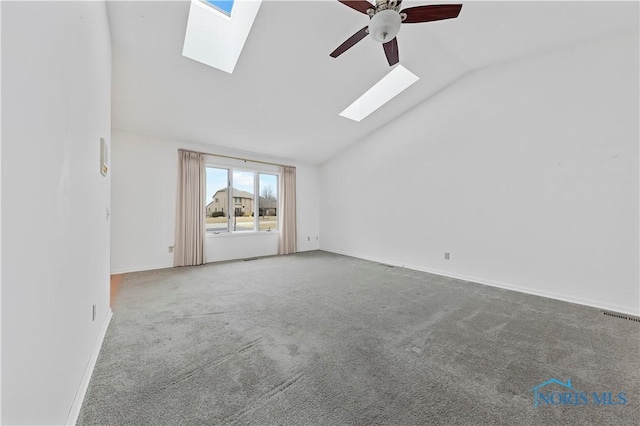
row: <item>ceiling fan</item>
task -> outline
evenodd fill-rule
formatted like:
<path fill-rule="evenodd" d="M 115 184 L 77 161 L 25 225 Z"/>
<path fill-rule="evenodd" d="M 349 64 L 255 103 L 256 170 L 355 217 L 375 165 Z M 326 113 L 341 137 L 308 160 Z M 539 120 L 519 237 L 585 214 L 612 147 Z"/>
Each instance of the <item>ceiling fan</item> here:
<path fill-rule="evenodd" d="M 370 20 L 369 24 L 354 34 L 330 54 L 331 57 L 336 58 L 368 35 L 378 42 L 382 43 L 386 57 L 390 66 L 396 65 L 399 61 L 398 46 L 396 36 L 400 29 L 401 24 L 427 22 L 455 18 L 459 15 L 462 5 L 460 4 L 428 5 L 412 7 L 400 10 L 402 0 L 375 0 L 375 5 L 365 0 L 337 0 L 341 3 L 353 9 L 369 16 Z"/>

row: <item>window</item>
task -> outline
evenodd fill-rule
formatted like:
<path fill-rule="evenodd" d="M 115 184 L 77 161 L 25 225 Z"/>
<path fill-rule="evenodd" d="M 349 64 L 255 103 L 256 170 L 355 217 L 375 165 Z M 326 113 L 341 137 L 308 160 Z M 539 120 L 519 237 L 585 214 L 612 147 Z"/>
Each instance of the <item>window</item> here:
<path fill-rule="evenodd" d="M 182 51 L 183 56 L 231 74 L 234 70 L 262 3 L 262 0 L 241 1 L 191 0 Z"/>
<path fill-rule="evenodd" d="M 274 173 L 265 173 L 256 170 L 252 170 L 215 167 L 208 165 L 206 169 L 206 232 L 214 234 L 226 233 L 267 232 L 278 230 L 277 210 L 278 206 L 278 175 Z"/>
<path fill-rule="evenodd" d="M 206 4 L 212 7 L 216 10 L 228 16 L 231 16 L 232 8 L 233 8 L 234 0 L 201 0 Z"/>
<path fill-rule="evenodd" d="M 277 229 L 277 191 L 278 187 L 277 183 L 278 175 L 259 173 L 259 206 L 258 210 L 259 222 L 258 221 L 260 231 L 269 231 L 273 229 Z"/>
<path fill-rule="evenodd" d="M 255 172 L 234 170 L 232 172 L 232 182 L 233 194 L 235 202 L 235 214 L 232 221 L 233 231 L 240 232 L 255 231 L 254 209 L 253 208 L 254 200 Z"/>
<path fill-rule="evenodd" d="M 228 218 L 225 213 L 228 209 L 226 193 L 228 185 L 228 170 L 219 168 L 207 167 L 206 172 L 206 232 L 227 232 L 228 228 Z"/>
<path fill-rule="evenodd" d="M 415 83 L 419 78 L 401 65 L 398 65 L 377 83 L 366 92 L 343 111 L 339 115 L 359 122 L 376 110 L 399 94 L 411 85 Z"/>

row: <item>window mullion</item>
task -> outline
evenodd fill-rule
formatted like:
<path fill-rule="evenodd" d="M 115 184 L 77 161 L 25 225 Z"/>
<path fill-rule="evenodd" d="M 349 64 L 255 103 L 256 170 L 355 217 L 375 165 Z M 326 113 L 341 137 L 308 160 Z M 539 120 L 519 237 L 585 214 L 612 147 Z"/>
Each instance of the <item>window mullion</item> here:
<path fill-rule="evenodd" d="M 233 210 L 232 211 L 233 205 L 232 201 L 233 193 L 233 174 L 231 169 L 227 169 L 228 186 L 227 189 L 227 200 L 228 222 L 228 232 L 230 233 L 236 229 L 232 229 L 232 220 L 234 219 L 231 214 Z M 234 214 L 235 216 L 235 211 Z"/>
<path fill-rule="evenodd" d="M 255 171 L 254 176 L 254 199 L 255 201 L 253 207 L 254 231 L 259 231 L 258 221 L 259 219 L 259 205 L 260 201 L 259 186 L 259 179 L 260 173 Z"/>

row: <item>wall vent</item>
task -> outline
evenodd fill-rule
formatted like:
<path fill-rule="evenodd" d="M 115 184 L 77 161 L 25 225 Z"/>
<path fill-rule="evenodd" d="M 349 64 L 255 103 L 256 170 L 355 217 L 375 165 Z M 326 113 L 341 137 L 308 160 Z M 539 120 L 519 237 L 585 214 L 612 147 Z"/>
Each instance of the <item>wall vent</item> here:
<path fill-rule="evenodd" d="M 619 313 L 609 312 L 603 311 L 602 313 L 607 316 L 615 317 L 621 319 L 637 322 L 640 322 L 640 318 L 635 317 Z"/>
<path fill-rule="evenodd" d="M 393 268 L 396 266 L 392 265 L 379 263 L 379 265 L 384 266 L 389 268 Z"/>
<path fill-rule="evenodd" d="M 244 261 L 251 261 L 258 260 L 258 258 L 256 257 L 252 257 L 254 258 L 248 258 L 242 260 Z"/>

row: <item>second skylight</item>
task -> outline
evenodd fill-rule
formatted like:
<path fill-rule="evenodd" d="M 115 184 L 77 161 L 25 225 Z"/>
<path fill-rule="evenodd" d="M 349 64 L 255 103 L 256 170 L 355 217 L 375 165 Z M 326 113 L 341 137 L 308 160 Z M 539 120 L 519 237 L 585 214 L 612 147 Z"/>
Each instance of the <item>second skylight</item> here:
<path fill-rule="evenodd" d="M 396 67 L 343 111 L 339 114 L 342 116 L 358 122 L 362 120 L 417 81 L 419 78 L 401 65 L 397 65 Z"/>

